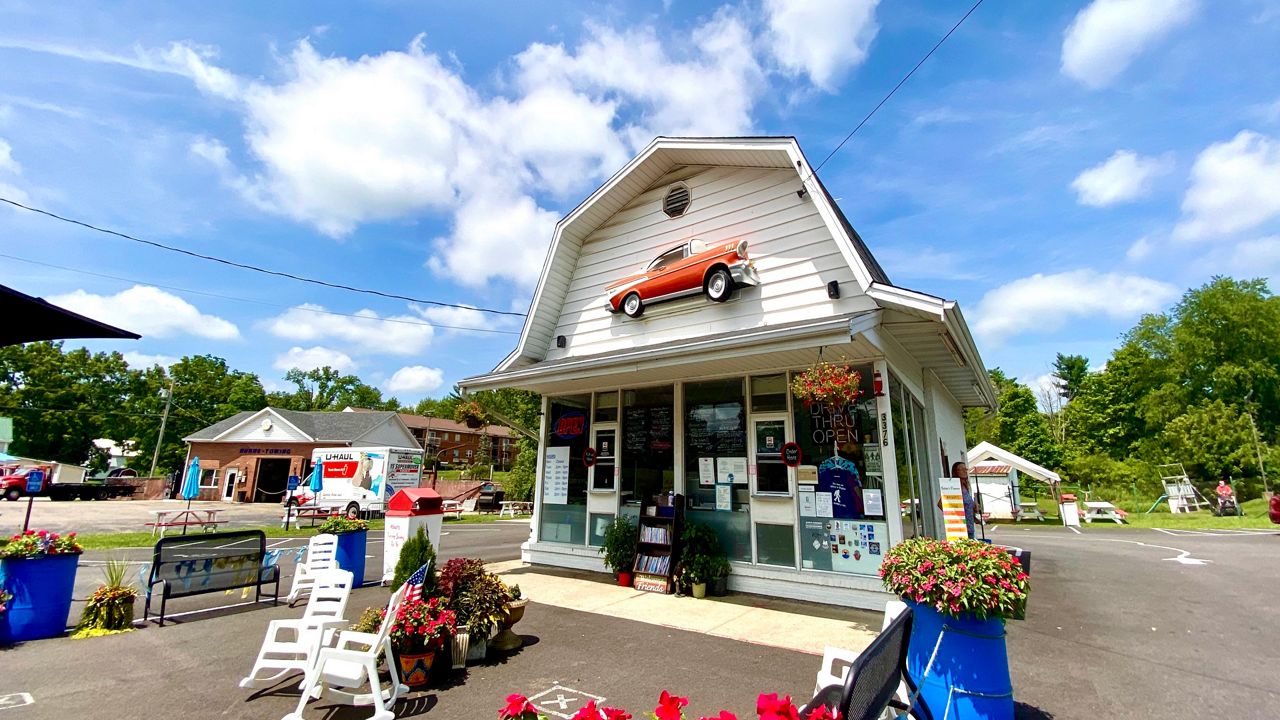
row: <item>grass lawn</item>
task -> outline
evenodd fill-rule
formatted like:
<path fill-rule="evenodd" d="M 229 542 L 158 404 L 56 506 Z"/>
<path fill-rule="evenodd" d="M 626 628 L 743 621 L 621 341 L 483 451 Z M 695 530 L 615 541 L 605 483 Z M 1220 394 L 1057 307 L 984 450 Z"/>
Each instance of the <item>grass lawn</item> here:
<path fill-rule="evenodd" d="M 442 480 L 457 481 L 461 479 L 461 470 L 440 470 L 438 474 L 438 480 Z M 493 471 L 492 481 L 496 483 L 502 483 L 506 481 L 510 475 L 510 471 Z M 487 470 L 480 471 L 480 477 L 470 479 L 477 481 L 485 481 L 489 480 Z"/>
<path fill-rule="evenodd" d="M 1188 513 L 1173 514 L 1168 512 L 1166 503 L 1162 503 L 1157 510 L 1149 514 L 1144 512 L 1151 504 L 1145 503 L 1139 512 L 1130 511 L 1132 503 L 1114 503 L 1129 511 L 1125 526 L 1141 528 L 1192 529 L 1275 529 L 1280 532 L 1280 525 L 1271 524 L 1267 512 L 1267 506 L 1261 498 L 1241 503 L 1245 516 L 1216 517 L 1204 510 Z M 1043 524 L 1033 521 L 1020 523 L 1024 525 L 1049 524 L 1060 524 L 1057 508 L 1051 501 L 1042 498 L 1038 504 L 1048 518 Z M 1082 523 L 1082 528 L 1094 527 L 1113 528 L 1121 526 L 1109 521 L 1089 523 Z M 993 521 L 1000 524 L 1015 524 L 1011 521 L 999 521 Z"/>
<path fill-rule="evenodd" d="M 452 516 L 447 516 L 444 520 L 444 525 L 491 523 L 498 521 L 499 519 L 508 520 L 512 519 L 509 515 L 500 519 L 497 513 L 487 514 L 465 515 L 460 519 L 456 519 Z M 522 520 L 527 520 L 532 517 L 529 515 L 519 515 L 513 519 Z"/>
<path fill-rule="evenodd" d="M 152 536 L 150 532 L 121 532 L 117 533 L 101 533 L 78 535 L 77 537 L 86 550 L 100 550 L 154 546 L 158 536 Z M 290 527 L 289 531 L 277 525 L 254 528 L 230 528 L 230 530 L 238 530 L 253 529 L 262 530 L 268 538 L 309 537 L 316 534 L 316 529 L 311 527 Z M 375 519 L 370 521 L 370 530 L 383 530 L 385 520 Z M 198 530 L 187 534 L 197 537 L 203 533 Z M 166 537 L 171 537 L 175 534 L 170 531 Z"/>

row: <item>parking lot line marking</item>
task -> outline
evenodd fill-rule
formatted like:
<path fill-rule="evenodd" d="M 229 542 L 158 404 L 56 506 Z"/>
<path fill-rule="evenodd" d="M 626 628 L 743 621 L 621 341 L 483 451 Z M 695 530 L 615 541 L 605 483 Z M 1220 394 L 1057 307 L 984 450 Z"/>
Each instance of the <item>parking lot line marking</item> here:
<path fill-rule="evenodd" d="M 12 693 L 4 695 L 0 695 L 0 710 L 11 709 L 34 704 L 35 700 L 30 693 L 21 692 L 19 693 Z"/>
<path fill-rule="evenodd" d="M 585 705 L 585 700 L 593 700 L 600 704 L 604 703 L 607 698 L 564 686 L 557 682 L 550 688 L 534 695 L 528 699 L 542 712 L 566 720 L 570 720 L 579 708 L 570 708 L 570 705 L 578 703 Z M 555 698 L 540 699 L 555 692 Z M 558 709 L 550 709 L 547 705 L 553 705 Z"/>
<path fill-rule="evenodd" d="M 1162 558 L 1162 560 L 1169 561 L 1174 561 L 1186 565 L 1204 565 L 1212 562 L 1212 560 L 1202 559 L 1191 557 L 1190 551 L 1168 546 L 1155 545 L 1133 540 L 1128 540 L 1109 538 L 1090 538 L 1097 541 L 1128 543 L 1146 547 L 1162 549 L 1179 553 L 1178 557 Z"/>
<path fill-rule="evenodd" d="M 1067 528 L 1072 531 L 1076 534 L 1079 535 L 1083 533 L 1077 528 L 1068 525 Z"/>

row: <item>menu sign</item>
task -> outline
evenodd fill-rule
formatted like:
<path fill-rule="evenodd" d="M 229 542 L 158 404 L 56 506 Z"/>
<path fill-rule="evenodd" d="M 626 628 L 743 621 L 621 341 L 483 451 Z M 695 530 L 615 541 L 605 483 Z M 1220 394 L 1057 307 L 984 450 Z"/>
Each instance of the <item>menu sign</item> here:
<path fill-rule="evenodd" d="M 624 412 L 624 422 L 623 435 L 624 449 L 629 452 L 642 453 L 648 451 L 667 451 L 673 448 L 673 416 L 671 407 L 629 407 Z"/>
<path fill-rule="evenodd" d="M 561 447 L 549 447 L 545 450 L 544 473 L 544 502 L 550 504 L 568 504 L 570 447 Z"/>

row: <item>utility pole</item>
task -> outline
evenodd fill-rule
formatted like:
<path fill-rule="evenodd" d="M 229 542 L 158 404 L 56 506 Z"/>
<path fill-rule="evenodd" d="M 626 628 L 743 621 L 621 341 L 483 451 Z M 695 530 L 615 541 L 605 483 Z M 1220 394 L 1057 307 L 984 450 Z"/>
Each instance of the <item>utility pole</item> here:
<path fill-rule="evenodd" d="M 1264 493 L 1266 493 L 1269 499 L 1270 492 L 1269 484 L 1267 479 L 1266 472 L 1255 422 L 1251 409 L 1247 413 L 1249 418 L 1256 452 L 1264 486 Z"/>
<path fill-rule="evenodd" d="M 155 472 L 158 461 L 158 457 L 163 440 L 174 387 L 174 379 L 171 378 L 170 384 L 168 390 L 157 442 L 153 453 L 153 457 L 148 477 L 155 477 Z"/>

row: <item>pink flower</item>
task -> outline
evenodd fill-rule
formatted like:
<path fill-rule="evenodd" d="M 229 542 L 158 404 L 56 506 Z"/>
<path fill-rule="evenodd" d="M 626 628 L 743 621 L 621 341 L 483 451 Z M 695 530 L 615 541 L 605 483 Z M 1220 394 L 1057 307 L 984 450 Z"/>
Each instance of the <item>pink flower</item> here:
<path fill-rule="evenodd" d="M 518 720 L 523 719 L 527 713 L 531 719 L 536 717 L 537 713 L 536 709 L 525 696 L 518 694 L 511 694 L 506 698 L 507 704 L 499 713 L 500 720 Z"/>
<path fill-rule="evenodd" d="M 798 713 L 789 695 L 780 699 L 776 693 L 765 694 L 763 693 L 758 696 L 757 705 L 757 713 L 760 720 L 798 720 Z"/>
<path fill-rule="evenodd" d="M 699 720 L 737 720 L 736 715 L 726 710 L 722 710 L 718 715 L 713 717 L 704 716 Z"/>
<path fill-rule="evenodd" d="M 807 716 L 805 720 L 840 720 L 840 712 L 837 710 L 834 714 L 824 705 L 820 705 Z"/>
<path fill-rule="evenodd" d="M 682 710 L 688 703 L 688 699 L 683 697 L 674 696 L 664 689 L 661 694 L 658 706 L 655 709 L 654 714 L 658 720 L 681 720 L 683 715 Z"/>
<path fill-rule="evenodd" d="M 601 714 L 597 708 L 594 700 L 588 700 L 587 704 L 576 712 L 570 720 L 600 720 Z"/>
<path fill-rule="evenodd" d="M 618 708 L 610 707 L 603 708 L 603 713 L 606 720 L 631 720 L 632 716 L 628 713 Z"/>

